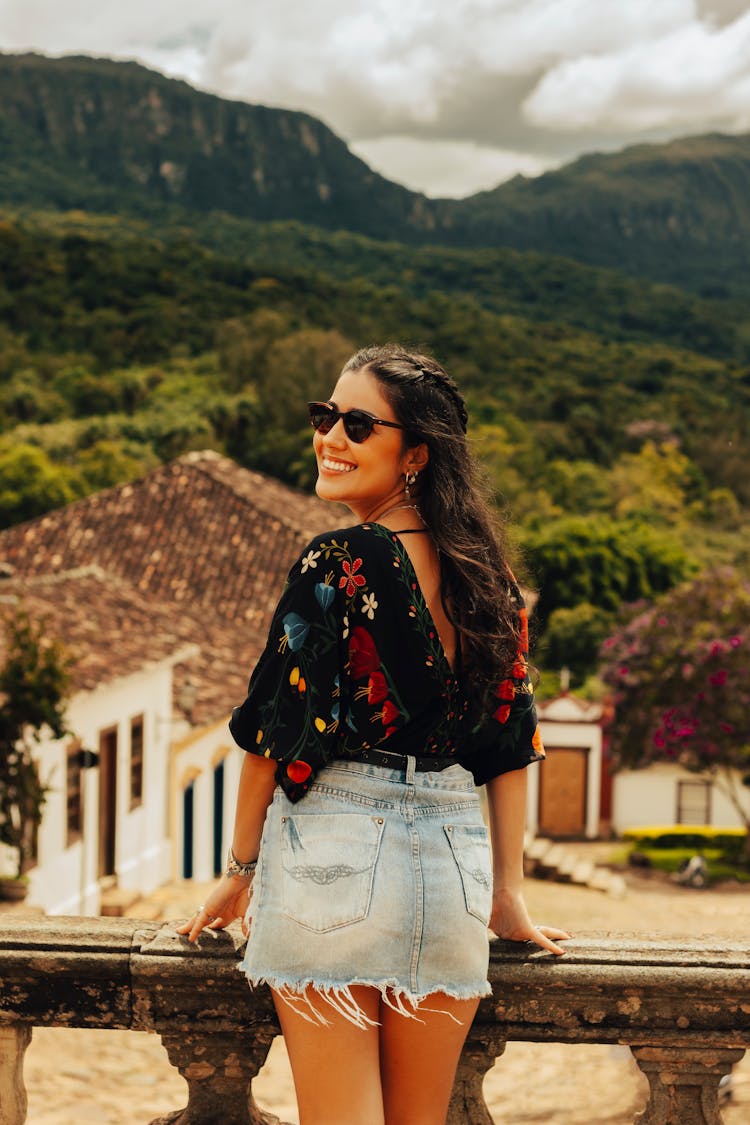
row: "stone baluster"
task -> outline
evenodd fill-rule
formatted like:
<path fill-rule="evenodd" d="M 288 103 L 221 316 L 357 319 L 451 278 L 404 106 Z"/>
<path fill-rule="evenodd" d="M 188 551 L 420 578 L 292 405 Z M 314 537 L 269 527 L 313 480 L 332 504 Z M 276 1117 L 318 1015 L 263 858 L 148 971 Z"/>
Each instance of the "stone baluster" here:
<path fill-rule="evenodd" d="M 250 1085 L 265 1061 L 274 1033 L 256 1034 L 241 1041 L 237 1034 L 217 1033 L 204 1029 L 198 1032 L 162 1033 L 161 1037 L 170 1061 L 182 1074 L 188 1085 L 188 1104 L 186 1108 L 155 1119 L 151 1125 L 230 1125 L 281 1125 L 278 1118 L 258 1108 L 252 1097 Z"/>
<path fill-rule="evenodd" d="M 506 1040 L 487 1024 L 474 1024 L 467 1038 L 458 1066 L 445 1125 L 494 1125 L 494 1121 L 485 1103 L 483 1092 L 483 1084 L 485 1076 L 505 1050 Z"/>
<path fill-rule="evenodd" d="M 265 989 L 252 992 L 237 965 L 245 941 L 237 925 L 220 932 L 204 931 L 196 948 L 176 934 L 174 923 L 135 934 L 131 961 L 134 1024 L 159 1033 L 171 1063 L 180 1071 L 188 1085 L 188 1106 L 158 1119 L 150 1125 L 277 1125 L 279 1119 L 259 1109 L 252 1098 L 251 1082 L 266 1060 L 269 1048 L 279 1029 L 270 995 Z"/>
<path fill-rule="evenodd" d="M 27 1099 L 23 1076 L 23 1065 L 25 1052 L 31 1040 L 32 1030 L 28 1025 L 21 1024 L 0 1025 L 0 1125 L 25 1125 L 27 1110 Z"/>
<path fill-rule="evenodd" d="M 631 1048 L 637 1064 L 649 1080 L 650 1099 L 644 1112 L 636 1117 L 636 1125 L 721 1125 L 722 1120 L 718 1103 L 718 1089 L 720 1080 L 744 1054 L 744 1049 L 730 1049 L 709 1047 L 655 1047 L 644 1046 Z"/>

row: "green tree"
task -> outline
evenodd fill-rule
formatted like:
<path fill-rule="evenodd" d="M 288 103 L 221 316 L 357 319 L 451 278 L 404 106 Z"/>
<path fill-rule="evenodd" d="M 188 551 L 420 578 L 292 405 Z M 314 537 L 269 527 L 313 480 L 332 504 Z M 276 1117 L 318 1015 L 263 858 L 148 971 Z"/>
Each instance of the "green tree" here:
<path fill-rule="evenodd" d="M 614 514 L 619 518 L 635 517 L 652 522 L 672 523 L 685 515 L 688 504 L 705 491 L 705 482 L 700 473 L 674 442 L 655 443 L 648 440 L 639 452 L 622 454 L 610 472 L 611 490 Z"/>
<path fill-rule="evenodd" d="M 750 656 L 750 583 L 735 571 L 728 569 L 705 573 L 636 612 L 632 619 L 604 642 L 602 678 L 612 692 L 614 711 L 610 731 L 612 753 L 616 765 L 635 768 L 657 761 L 673 761 L 694 772 L 709 775 L 724 790 L 748 828 L 750 846 L 750 817 L 747 799 L 741 799 L 741 785 L 750 786 L 750 676 L 747 669 Z"/>
<path fill-rule="evenodd" d="M 55 391 L 66 399 L 73 414 L 78 417 L 85 417 L 95 415 L 102 415 L 115 412 L 119 409 L 122 397 L 119 387 L 111 377 L 93 374 L 79 365 L 62 370 L 54 382 Z"/>
<path fill-rule="evenodd" d="M 5 618 L 6 648 L 5 660 L 0 672 L 0 842 L 14 849 L 17 857 L 17 876 L 22 874 L 40 822 L 48 788 L 41 776 L 34 755 L 34 748 L 48 732 L 54 738 L 62 738 L 66 734 L 64 701 L 70 684 L 70 663 L 60 643 L 47 637 L 44 623 L 34 623 L 23 610 Z"/>
<path fill-rule="evenodd" d="M 158 458 L 146 447 L 141 447 L 136 454 L 132 443 L 104 439 L 77 453 L 77 467 L 88 489 L 92 491 L 108 488 L 114 485 L 141 477 L 159 464 Z"/>
<path fill-rule="evenodd" d="M 326 398 L 332 389 L 343 365 L 355 349 L 339 331 L 305 328 L 292 333 L 277 341 L 270 347 L 263 366 L 255 380 L 259 404 L 271 423 L 283 427 L 295 420 L 303 424 L 307 421 L 306 403 L 312 399 Z"/>
<path fill-rule="evenodd" d="M 248 426 L 246 448 L 242 460 L 244 464 L 272 474 L 292 484 L 305 487 L 310 485 L 314 479 L 311 434 L 307 419 L 306 403 L 310 400 L 327 398 L 345 361 L 353 351 L 352 344 L 338 332 L 304 328 L 275 342 L 269 350 L 263 370 L 258 375 L 255 385 L 257 400 L 255 411 L 257 424 Z"/>
<path fill-rule="evenodd" d="M 232 318 L 222 322 L 216 329 L 215 342 L 220 368 L 225 377 L 226 384 L 232 389 L 238 390 L 247 384 L 255 381 L 265 366 L 269 350 L 275 342 L 291 332 L 289 320 L 283 314 L 269 308 L 262 308 L 245 317 Z"/>
<path fill-rule="evenodd" d="M 610 487 L 608 471 L 600 465 L 590 461 L 573 460 L 569 461 L 556 458 L 543 468 L 541 482 L 555 503 L 566 512 L 584 514 L 608 509 L 610 505 Z"/>
<path fill-rule="evenodd" d="M 4 527 L 33 518 L 54 508 L 62 506 L 74 499 L 78 493 L 75 477 L 69 470 L 56 466 L 40 448 L 25 443 L 21 443 L 9 448 L 0 449 L 0 527 Z"/>
<path fill-rule="evenodd" d="M 575 688 L 597 669 L 600 647 L 614 624 L 613 614 L 584 602 L 570 608 L 560 607 L 551 613 L 544 636 L 543 643 L 537 651 L 537 657 L 547 670 L 558 671 L 567 667 L 571 674 L 571 683 Z"/>
<path fill-rule="evenodd" d="M 563 518 L 526 532 L 522 539 L 528 567 L 540 593 L 535 612 L 541 630 L 545 628 L 552 612 L 561 607 L 570 608 L 584 602 L 606 612 L 615 612 L 625 604 L 652 597 L 676 585 L 694 571 L 695 567 L 681 546 L 667 533 L 633 523 L 593 516 Z"/>

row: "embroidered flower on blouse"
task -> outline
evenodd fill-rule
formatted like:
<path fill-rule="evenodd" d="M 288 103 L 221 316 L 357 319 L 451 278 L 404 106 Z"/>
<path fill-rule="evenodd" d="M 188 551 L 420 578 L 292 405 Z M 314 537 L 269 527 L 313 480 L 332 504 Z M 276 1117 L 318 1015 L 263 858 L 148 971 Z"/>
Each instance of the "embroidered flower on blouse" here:
<path fill-rule="evenodd" d="M 311 549 L 301 560 L 301 573 L 304 574 L 309 568 L 314 570 L 317 566 L 317 560 L 322 552 Z"/>
<path fill-rule="evenodd" d="M 353 629 L 349 644 L 349 655 L 351 675 L 355 679 L 360 679 L 369 675 L 380 667 L 380 659 L 372 636 L 362 626 L 358 626 Z"/>
<path fill-rule="evenodd" d="M 374 593 L 363 595 L 362 612 L 367 615 L 370 620 L 374 620 L 375 611 L 379 606 Z"/>
<path fill-rule="evenodd" d="M 283 651 L 284 646 L 286 643 L 291 651 L 296 651 L 300 649 L 304 643 L 310 631 L 310 625 L 296 613 L 292 612 L 286 614 L 282 621 L 285 636 L 282 640 L 279 651 Z"/>
<path fill-rule="evenodd" d="M 339 588 L 346 588 L 346 597 L 351 598 L 355 595 L 357 587 L 365 586 L 366 582 L 364 575 L 357 573 L 362 565 L 362 558 L 356 558 L 351 563 L 347 560 L 342 561 L 343 576 L 339 580 Z"/>

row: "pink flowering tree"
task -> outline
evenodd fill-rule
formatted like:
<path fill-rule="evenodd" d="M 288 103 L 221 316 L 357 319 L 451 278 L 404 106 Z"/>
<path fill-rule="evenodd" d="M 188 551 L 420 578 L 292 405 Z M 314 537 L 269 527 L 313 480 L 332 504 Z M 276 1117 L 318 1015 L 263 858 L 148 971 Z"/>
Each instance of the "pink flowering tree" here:
<path fill-rule="evenodd" d="M 750 583 L 733 570 L 725 569 L 704 574 L 645 607 L 635 607 L 628 622 L 604 642 L 601 652 L 604 664 L 602 675 L 612 694 L 611 749 L 615 766 L 634 768 L 658 761 L 674 761 L 692 772 L 708 775 L 728 796 L 750 832 L 750 819 L 743 796 L 743 786 L 750 786 Z"/>

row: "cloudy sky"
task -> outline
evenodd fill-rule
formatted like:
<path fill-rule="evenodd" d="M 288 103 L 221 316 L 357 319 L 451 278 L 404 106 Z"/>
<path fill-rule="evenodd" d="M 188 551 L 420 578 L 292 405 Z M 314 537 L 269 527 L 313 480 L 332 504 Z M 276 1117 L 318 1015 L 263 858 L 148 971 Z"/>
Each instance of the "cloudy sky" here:
<path fill-rule="evenodd" d="M 0 0 L 0 51 L 38 50 L 51 54 L 82 53 L 134 59 L 222 96 L 306 111 L 324 120 L 365 160 L 387 176 L 431 195 L 462 195 L 494 185 L 516 173 L 534 174 L 588 151 L 616 149 L 639 140 L 657 140 L 711 130 L 750 131 L 750 0 L 170 0 Z"/>

